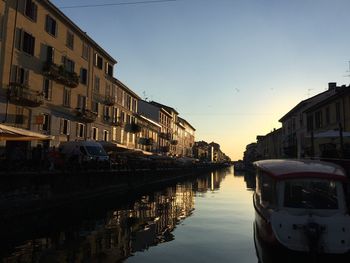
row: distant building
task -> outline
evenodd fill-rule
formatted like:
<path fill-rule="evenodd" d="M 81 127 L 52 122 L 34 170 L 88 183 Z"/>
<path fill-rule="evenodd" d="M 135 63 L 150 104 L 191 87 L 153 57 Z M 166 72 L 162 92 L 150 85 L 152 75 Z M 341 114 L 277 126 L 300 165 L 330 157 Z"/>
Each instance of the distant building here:
<path fill-rule="evenodd" d="M 282 158 L 283 155 L 282 150 L 282 130 L 280 127 L 279 129 L 275 129 L 271 132 L 263 136 L 257 136 L 257 141 L 256 148 L 257 158 L 262 159 L 275 159 Z"/>

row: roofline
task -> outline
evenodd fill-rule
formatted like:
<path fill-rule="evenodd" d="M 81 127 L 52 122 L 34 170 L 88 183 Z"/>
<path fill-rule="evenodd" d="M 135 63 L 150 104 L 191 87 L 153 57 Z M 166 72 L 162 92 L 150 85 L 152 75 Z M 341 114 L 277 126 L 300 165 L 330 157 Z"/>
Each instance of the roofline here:
<path fill-rule="evenodd" d="M 153 101 L 149 102 L 152 104 L 156 104 L 160 106 L 161 107 L 166 108 L 164 109 L 168 109 L 176 113 L 177 114 L 179 114 L 175 109 L 169 106 L 167 106 L 163 104 Z"/>
<path fill-rule="evenodd" d="M 285 119 L 291 115 L 297 110 L 303 106 L 304 106 L 313 99 L 325 93 L 329 92 L 329 90 L 325 90 L 327 91 L 324 91 L 313 96 L 312 97 L 305 100 L 303 100 L 300 102 L 295 106 L 281 118 L 280 117 L 279 122 L 283 122 Z"/>
<path fill-rule="evenodd" d="M 71 26 L 77 31 L 81 34 L 81 36 L 87 40 L 91 43 L 104 55 L 111 61 L 115 64 L 118 62 L 110 55 L 96 42 L 90 37 L 88 36 L 86 32 L 85 32 L 78 26 L 67 16 L 61 11 L 60 12 L 59 8 L 54 5 L 51 1 L 47 0 L 41 0 L 40 3 L 46 5 L 61 18 Z"/>
<path fill-rule="evenodd" d="M 346 87 L 340 87 L 340 90 L 334 94 L 319 102 L 304 111 L 306 113 L 308 113 L 325 104 L 326 104 L 331 101 L 336 99 L 341 96 L 345 94 L 350 93 L 350 86 Z"/>
<path fill-rule="evenodd" d="M 127 91 L 128 92 L 130 93 L 139 100 L 141 99 L 136 93 L 126 86 L 126 85 L 116 78 L 113 77 L 113 80 L 115 84 L 116 84 Z"/>
<path fill-rule="evenodd" d="M 197 130 L 186 120 L 180 117 L 177 118 L 183 121 L 195 131 Z"/>

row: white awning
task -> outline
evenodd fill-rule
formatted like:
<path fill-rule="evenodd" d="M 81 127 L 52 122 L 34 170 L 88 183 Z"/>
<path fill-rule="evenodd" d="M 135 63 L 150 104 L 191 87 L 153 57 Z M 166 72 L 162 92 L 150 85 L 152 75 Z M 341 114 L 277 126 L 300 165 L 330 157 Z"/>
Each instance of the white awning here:
<path fill-rule="evenodd" d="M 0 141 L 22 141 L 43 140 L 50 140 L 51 136 L 44 135 L 39 133 L 28 130 L 23 129 L 10 126 L 2 124 L 0 124 Z"/>

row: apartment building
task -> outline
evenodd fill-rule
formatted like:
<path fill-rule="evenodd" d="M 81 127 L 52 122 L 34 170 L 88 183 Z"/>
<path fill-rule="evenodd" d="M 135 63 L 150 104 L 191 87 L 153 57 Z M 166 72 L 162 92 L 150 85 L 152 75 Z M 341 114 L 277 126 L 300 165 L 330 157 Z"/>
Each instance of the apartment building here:
<path fill-rule="evenodd" d="M 304 111 L 307 117 L 307 151 L 309 155 L 321 157 L 341 158 L 345 157 L 350 158 L 350 87 L 348 86 L 337 87 L 333 95 L 323 100 Z"/>
<path fill-rule="evenodd" d="M 161 125 L 154 121 L 140 114 L 136 115 L 138 123 L 136 123 L 140 126 L 141 132 L 137 134 L 136 143 L 136 148 L 146 151 L 155 153 L 159 152 L 159 135 L 161 131 Z"/>
<path fill-rule="evenodd" d="M 160 153 L 169 154 L 170 152 L 170 148 L 172 137 L 172 127 L 171 129 L 172 116 L 166 109 L 160 106 L 160 104 L 156 104 L 151 102 L 148 102 L 143 100 L 139 100 L 139 104 L 138 113 L 154 121 L 160 125 L 160 131 L 158 141 L 158 148 Z"/>
<path fill-rule="evenodd" d="M 309 108 L 323 100 L 333 95 L 339 87 L 337 87 L 336 83 L 329 83 L 328 86 L 328 90 L 327 90 L 312 97 L 302 101 L 299 103 L 287 113 L 278 121 L 282 123 L 282 140 L 283 156 L 290 158 L 299 158 L 305 155 L 305 148 L 307 144 L 307 119 L 305 111 Z"/>
<path fill-rule="evenodd" d="M 141 131 L 141 128 L 138 124 L 137 116 L 136 116 L 138 109 L 138 102 L 140 99 L 140 97 L 118 79 L 114 78 L 113 79 L 115 99 L 116 97 L 115 103 L 110 112 L 107 111 L 108 115 L 109 123 L 112 127 L 112 141 L 118 143 L 122 144 L 129 148 L 133 149 L 137 147 L 137 141 L 138 135 Z"/>
<path fill-rule="evenodd" d="M 179 141 L 181 146 L 181 154 L 182 156 L 193 157 L 193 148 L 195 140 L 195 129 L 189 122 L 184 119 L 180 117 L 178 117 L 178 123 L 180 127 L 183 127 L 182 132 L 182 134 L 178 137 L 180 137 Z"/>
<path fill-rule="evenodd" d="M 27 129 L 52 136 L 51 145 L 57 145 L 62 141 L 91 139 L 98 140 L 110 140 L 112 129 L 109 118 L 112 114 L 117 89 L 113 76 L 113 67 L 118 62 L 48 0 L 8 0 L 0 2 L 0 27 L 1 45 L 0 78 L 2 82 L 0 89 L 0 106 L 1 112 L 0 121 L 8 125 Z"/>

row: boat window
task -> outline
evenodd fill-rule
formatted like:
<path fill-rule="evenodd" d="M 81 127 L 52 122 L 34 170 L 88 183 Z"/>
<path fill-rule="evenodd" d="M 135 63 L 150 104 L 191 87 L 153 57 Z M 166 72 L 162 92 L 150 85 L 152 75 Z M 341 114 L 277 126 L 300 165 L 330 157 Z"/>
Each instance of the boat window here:
<path fill-rule="evenodd" d="M 284 203 L 285 207 L 295 208 L 314 209 L 338 209 L 337 193 L 336 188 L 336 184 L 334 181 L 322 180 L 313 181 L 307 180 L 291 180 L 285 182 Z"/>
<path fill-rule="evenodd" d="M 259 196 L 261 205 L 266 207 L 267 206 L 272 206 L 276 205 L 276 197 L 275 182 L 271 177 L 267 175 L 262 172 L 260 172 L 257 177 L 257 193 Z"/>

